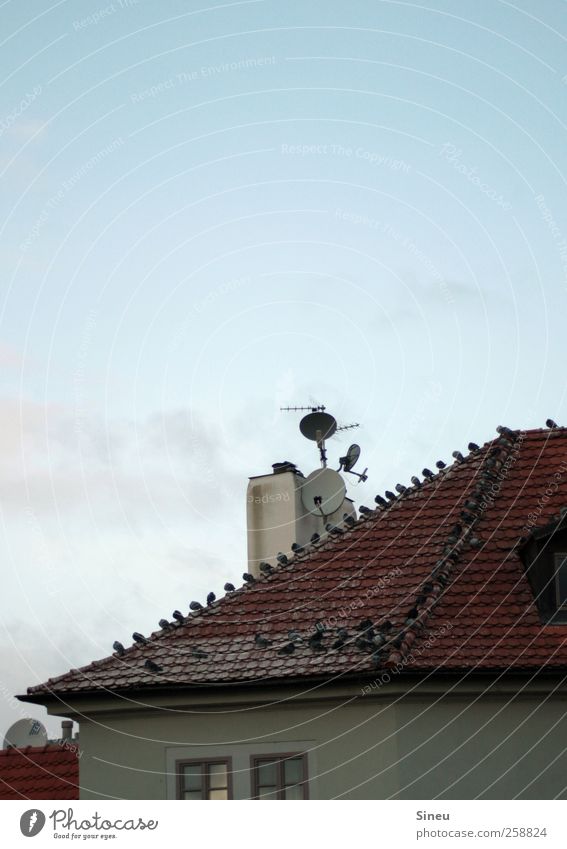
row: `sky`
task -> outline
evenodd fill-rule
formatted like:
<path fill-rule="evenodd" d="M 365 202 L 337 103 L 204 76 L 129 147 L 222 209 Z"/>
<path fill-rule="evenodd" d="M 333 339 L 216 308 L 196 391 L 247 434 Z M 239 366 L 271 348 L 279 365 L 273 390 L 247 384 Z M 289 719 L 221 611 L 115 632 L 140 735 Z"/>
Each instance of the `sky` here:
<path fill-rule="evenodd" d="M 316 450 L 298 431 L 299 414 L 279 411 L 281 406 L 324 404 L 340 424 L 361 423 L 356 432 L 341 432 L 327 444 L 331 466 L 356 438 L 369 481 L 348 480 L 348 494 L 359 506 L 455 451 L 493 438 L 496 427 L 541 428 L 548 417 L 566 423 L 567 210 L 565 204 L 567 153 L 567 23 L 564 0 L 433 0 L 424 4 L 386 0 L 313 3 L 262 0 L 226 3 L 136 0 L 0 1 L 0 239 L 3 272 L 0 278 L 0 512 L 1 526 L 0 657 L 0 736 L 15 720 L 33 713 L 57 736 L 60 722 L 12 698 L 32 685 L 109 654 L 115 638 L 129 645 L 133 630 L 150 633 L 161 618 L 231 581 L 238 584 L 246 567 L 246 488 L 249 476 L 267 473 L 275 461 L 293 460 L 306 474 L 318 466 Z"/>

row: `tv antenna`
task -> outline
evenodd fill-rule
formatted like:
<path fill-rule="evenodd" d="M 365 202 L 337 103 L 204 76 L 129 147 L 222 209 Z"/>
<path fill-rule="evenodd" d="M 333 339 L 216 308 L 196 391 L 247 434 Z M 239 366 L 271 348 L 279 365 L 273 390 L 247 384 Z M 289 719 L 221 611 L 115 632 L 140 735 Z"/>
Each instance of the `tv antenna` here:
<path fill-rule="evenodd" d="M 339 471 L 354 474 L 363 482 L 367 480 L 366 468 L 361 475 L 351 470 L 360 457 L 360 447 L 354 444 L 350 446 L 345 456 L 340 458 L 338 471 L 327 468 L 326 440 L 334 436 L 337 432 L 349 430 L 360 427 L 358 422 L 339 426 L 334 416 L 327 412 L 325 405 L 311 405 L 309 406 L 293 406 L 281 407 L 280 411 L 306 412 L 299 424 L 300 433 L 309 440 L 316 442 L 320 454 L 321 468 L 315 470 L 308 475 L 301 488 L 301 497 L 305 508 L 311 513 L 320 516 L 326 521 L 327 517 L 340 509 L 346 496 L 346 485 Z"/>

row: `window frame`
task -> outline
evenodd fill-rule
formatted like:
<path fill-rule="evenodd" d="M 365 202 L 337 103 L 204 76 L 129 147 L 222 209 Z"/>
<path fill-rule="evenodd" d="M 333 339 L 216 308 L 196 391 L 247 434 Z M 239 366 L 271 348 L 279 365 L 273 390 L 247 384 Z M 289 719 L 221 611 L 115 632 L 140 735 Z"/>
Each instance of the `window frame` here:
<path fill-rule="evenodd" d="M 277 793 L 268 799 L 289 801 L 284 798 L 285 785 L 284 778 L 284 761 L 294 758 L 302 758 L 303 772 L 302 779 L 294 785 L 288 786 L 301 786 L 303 789 L 303 799 L 298 801 L 309 800 L 309 794 L 308 759 L 307 752 L 303 751 L 294 751 L 290 752 L 259 754 L 250 756 L 251 800 L 260 800 L 259 794 L 258 771 L 258 762 L 263 761 L 270 761 L 277 762 L 277 782 L 278 780 Z"/>
<path fill-rule="evenodd" d="M 563 564 L 566 564 L 562 567 L 567 570 L 567 551 L 563 552 L 556 551 L 554 554 L 554 580 L 555 602 L 555 606 L 557 611 L 567 612 L 567 595 L 564 601 L 561 601 L 560 585 L 559 580 L 559 573 Z M 560 562 L 558 566 L 558 561 Z"/>
<path fill-rule="evenodd" d="M 207 798 L 208 793 L 211 789 L 209 782 L 209 773 L 208 766 L 216 764 L 224 764 L 227 768 L 227 801 L 233 800 L 232 783 L 232 757 L 220 757 L 206 758 L 202 758 L 180 759 L 175 761 L 176 781 L 176 799 L 183 801 L 191 801 L 184 798 L 184 784 L 183 767 L 200 764 L 207 766 L 203 791 L 204 793 L 200 801 L 222 801 L 220 800 L 211 800 Z"/>

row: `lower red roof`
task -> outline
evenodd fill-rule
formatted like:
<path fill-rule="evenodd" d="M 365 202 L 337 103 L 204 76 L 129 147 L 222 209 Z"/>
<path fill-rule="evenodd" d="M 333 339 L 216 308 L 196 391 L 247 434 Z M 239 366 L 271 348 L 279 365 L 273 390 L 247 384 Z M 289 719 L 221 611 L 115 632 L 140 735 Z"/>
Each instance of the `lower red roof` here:
<path fill-rule="evenodd" d="M 32 799 L 37 800 L 79 800 L 79 761 L 80 753 L 75 745 L 48 744 L 42 747 L 11 748 L 0 750 L 0 800 Z"/>

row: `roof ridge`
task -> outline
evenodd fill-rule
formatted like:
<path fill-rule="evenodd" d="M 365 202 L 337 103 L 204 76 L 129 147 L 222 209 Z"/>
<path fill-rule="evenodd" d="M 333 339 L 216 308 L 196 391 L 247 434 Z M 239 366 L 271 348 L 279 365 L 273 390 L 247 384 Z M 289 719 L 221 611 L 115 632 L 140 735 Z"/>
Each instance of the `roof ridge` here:
<path fill-rule="evenodd" d="M 399 648 L 390 649 L 382 664 L 387 668 L 392 668 L 407 658 L 413 644 L 424 629 L 450 580 L 454 566 L 459 562 L 464 550 L 474 545 L 473 530 L 484 517 L 490 505 L 478 500 L 488 494 L 484 491 L 493 484 L 493 479 L 498 479 L 501 469 L 506 467 L 517 442 L 523 443 L 525 431 L 516 432 L 500 425 L 497 429 L 499 436 L 483 446 L 484 455 L 477 483 L 471 496 L 465 494 L 460 517 L 465 527 L 464 531 L 460 522 L 453 527 L 442 550 L 442 555 L 433 568 L 427 580 L 422 583 L 410 613 L 415 612 L 415 616 L 408 616 L 405 625 L 398 634 Z M 495 476 L 493 468 L 498 472 Z M 499 489 L 496 497 L 501 493 Z"/>

